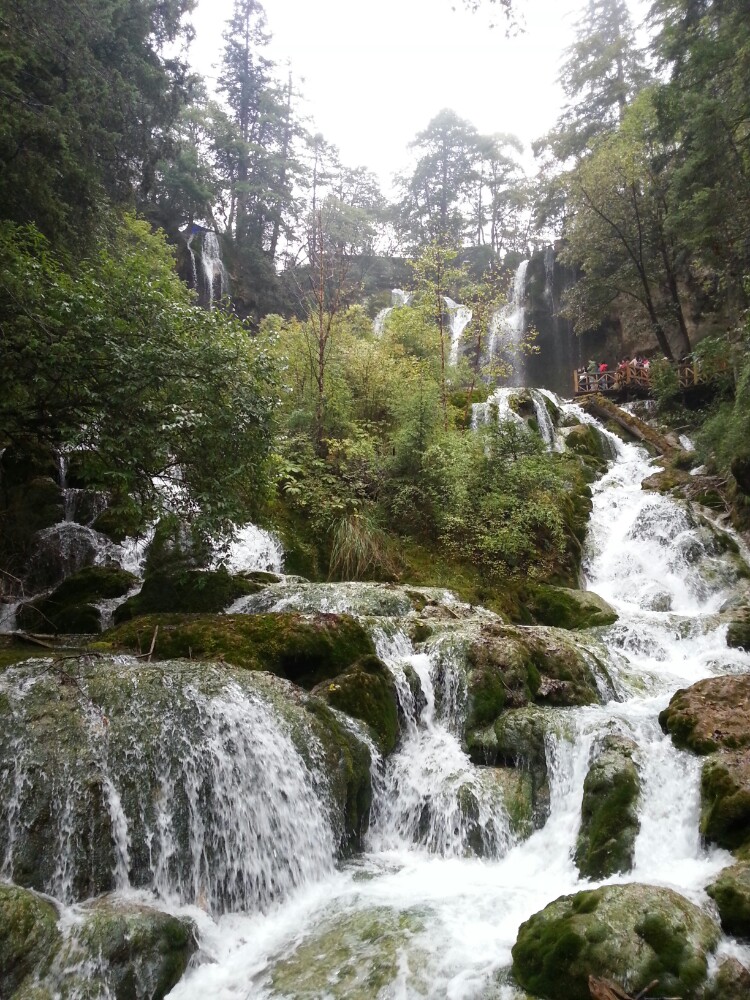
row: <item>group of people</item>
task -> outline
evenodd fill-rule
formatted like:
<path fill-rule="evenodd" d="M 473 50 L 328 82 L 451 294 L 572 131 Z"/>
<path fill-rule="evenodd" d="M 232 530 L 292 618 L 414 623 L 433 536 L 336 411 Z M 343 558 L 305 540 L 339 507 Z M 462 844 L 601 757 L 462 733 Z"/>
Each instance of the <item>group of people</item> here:
<path fill-rule="evenodd" d="M 637 382 L 639 374 L 648 373 L 650 363 L 647 358 L 638 355 L 632 359 L 625 358 L 619 363 L 614 371 L 610 372 L 608 363 L 590 360 L 587 366 L 581 366 L 577 371 L 579 391 L 608 388 L 617 388 L 621 385 L 630 382 L 634 378 Z"/>

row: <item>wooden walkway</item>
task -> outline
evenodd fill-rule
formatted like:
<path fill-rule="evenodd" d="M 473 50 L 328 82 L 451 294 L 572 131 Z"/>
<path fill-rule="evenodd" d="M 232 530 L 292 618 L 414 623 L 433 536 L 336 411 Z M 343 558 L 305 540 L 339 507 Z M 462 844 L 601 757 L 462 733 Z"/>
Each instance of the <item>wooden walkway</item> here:
<path fill-rule="evenodd" d="M 641 398 L 651 397 L 650 369 L 639 365 L 629 364 L 622 369 L 593 374 L 573 372 L 574 396 L 581 396 L 596 394 L 613 397 L 629 395 Z M 684 391 L 711 382 L 718 373 L 716 366 L 712 365 L 710 371 L 705 370 L 696 362 L 687 363 L 681 362 L 676 365 L 680 390 Z"/>

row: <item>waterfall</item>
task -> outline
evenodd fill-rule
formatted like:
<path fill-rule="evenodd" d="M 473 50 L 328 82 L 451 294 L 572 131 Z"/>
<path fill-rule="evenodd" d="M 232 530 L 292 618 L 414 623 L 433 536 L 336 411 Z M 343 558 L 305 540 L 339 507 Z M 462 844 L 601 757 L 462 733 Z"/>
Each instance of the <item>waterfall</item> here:
<path fill-rule="evenodd" d="M 196 233 L 192 231 L 186 240 L 186 243 L 191 262 L 192 288 L 198 293 L 198 279 L 195 253 L 192 247 L 192 243 Z"/>
<path fill-rule="evenodd" d="M 203 234 L 202 249 L 202 268 L 206 287 L 208 308 L 212 309 L 215 297 L 220 300 L 227 289 L 228 281 L 226 269 L 221 259 L 219 241 L 216 232 L 208 230 Z"/>
<path fill-rule="evenodd" d="M 216 553 L 213 563 L 214 566 L 225 565 L 228 571 L 234 574 L 261 571 L 282 574 L 284 555 L 283 546 L 278 536 L 255 525 L 249 524 L 240 529 L 226 551 Z"/>
<path fill-rule="evenodd" d="M 529 261 L 524 259 L 519 265 L 514 278 L 510 300 L 506 305 L 496 312 L 491 321 L 488 351 L 490 358 L 501 352 L 508 354 L 512 369 L 508 384 L 515 386 L 523 385 L 524 359 L 521 348 L 525 332 L 525 299 L 526 277 Z"/>
<path fill-rule="evenodd" d="M 462 334 L 465 329 L 471 321 L 472 317 L 472 311 L 467 307 L 457 303 L 445 295 L 444 300 L 449 316 L 449 325 L 451 336 L 451 342 L 449 354 L 449 364 L 454 365 L 457 363 Z"/>
<path fill-rule="evenodd" d="M 533 408 L 539 434 L 548 450 L 562 451 L 564 447 L 564 439 L 557 432 L 547 407 L 545 400 L 550 398 L 557 406 L 560 400 L 546 390 L 497 387 L 484 403 L 472 404 L 472 426 L 474 430 L 489 423 L 491 416 L 495 413 L 498 423 L 508 421 L 518 426 L 527 432 L 528 426 L 522 415 L 512 405 L 522 397 L 528 399 Z"/>

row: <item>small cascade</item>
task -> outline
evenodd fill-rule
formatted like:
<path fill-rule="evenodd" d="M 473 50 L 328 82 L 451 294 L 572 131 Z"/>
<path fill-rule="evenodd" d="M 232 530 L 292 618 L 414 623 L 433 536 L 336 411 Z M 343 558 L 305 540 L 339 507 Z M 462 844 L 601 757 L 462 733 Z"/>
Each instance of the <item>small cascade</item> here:
<path fill-rule="evenodd" d="M 493 782 L 491 773 L 475 768 L 459 745 L 458 707 L 465 699 L 456 696 L 456 689 L 463 688 L 463 678 L 451 649 L 438 645 L 428 654 L 414 652 L 404 633 L 398 632 L 389 640 L 382 631 L 376 636 L 378 652 L 395 677 L 403 714 L 408 721 L 408 730 L 400 748 L 387 762 L 379 794 L 373 802 L 369 840 L 371 849 L 377 851 L 408 848 L 418 845 L 430 853 L 446 857 L 462 857 L 473 854 L 489 857 L 501 857 L 514 842 L 504 805 L 502 787 Z M 405 679 L 405 668 L 418 677 L 425 704 L 419 710 L 416 706 L 411 686 Z M 435 692 L 438 677 L 440 690 Z"/>
<path fill-rule="evenodd" d="M 59 451 L 56 456 L 57 460 L 59 485 L 63 497 L 64 511 L 64 522 L 71 522 L 73 519 L 73 499 L 72 492 L 68 487 L 67 479 L 68 465 L 68 460 L 66 455 Z"/>
<path fill-rule="evenodd" d="M 507 353 L 512 367 L 512 373 L 509 378 L 509 384 L 516 387 L 523 385 L 524 358 L 521 348 L 525 332 L 525 301 L 526 277 L 529 261 L 524 259 L 519 265 L 514 278 L 510 300 L 506 305 L 496 312 L 491 321 L 488 353 L 491 358 L 499 353 Z"/>
<path fill-rule="evenodd" d="M 223 564 L 231 574 L 235 574 L 261 571 L 279 574 L 283 572 L 284 551 L 282 543 L 276 535 L 250 523 L 240 529 L 225 553 L 217 553 L 214 559 L 214 567 Z"/>
<path fill-rule="evenodd" d="M 208 230 L 203 234 L 202 249 L 202 268 L 206 287 L 208 308 L 212 310 L 214 301 L 222 298 L 228 286 L 228 278 L 226 270 L 221 258 L 218 236 L 215 232 Z"/>
<path fill-rule="evenodd" d="M 467 307 L 457 303 L 449 297 L 444 296 L 444 300 L 449 316 L 449 321 L 451 337 L 451 342 L 449 356 L 449 363 L 453 365 L 457 364 L 461 338 L 465 329 L 471 321 L 472 317 L 472 311 Z"/>
<path fill-rule="evenodd" d="M 547 405 L 547 399 L 560 409 L 562 404 L 558 397 L 546 390 L 497 387 L 485 402 L 472 405 L 472 428 L 475 430 L 482 426 L 487 426 L 495 413 L 498 423 L 510 422 L 528 431 L 528 424 L 516 407 L 520 401 L 531 403 L 538 431 L 548 451 L 562 451 L 564 447 L 564 440 L 555 427 Z"/>
<path fill-rule="evenodd" d="M 388 317 L 394 309 L 409 306 L 413 297 L 413 293 L 407 292 L 399 288 L 394 288 L 391 292 L 391 305 L 380 310 L 375 317 L 373 321 L 373 332 L 375 336 L 381 337 L 385 329 L 385 325 Z"/>

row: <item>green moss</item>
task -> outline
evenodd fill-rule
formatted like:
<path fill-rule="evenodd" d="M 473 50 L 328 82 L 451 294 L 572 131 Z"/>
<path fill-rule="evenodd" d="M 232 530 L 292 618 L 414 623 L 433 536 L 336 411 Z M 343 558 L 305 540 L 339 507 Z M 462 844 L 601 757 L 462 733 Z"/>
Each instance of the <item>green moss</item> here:
<path fill-rule="evenodd" d="M 740 863 L 722 871 L 716 880 L 706 888 L 707 893 L 715 901 L 720 914 L 722 925 L 727 934 L 750 939 L 750 863 Z"/>
<path fill-rule="evenodd" d="M 159 659 L 179 658 L 222 659 L 236 666 L 252 670 L 266 670 L 309 688 L 322 681 L 336 676 L 361 657 L 375 652 L 373 642 L 363 627 L 350 616 L 326 614 L 306 615 L 290 612 L 252 615 L 149 615 L 121 625 L 104 635 L 111 648 L 122 648 L 138 652 L 149 649 L 155 630 L 159 629 L 154 647 L 154 656 Z"/>
<path fill-rule="evenodd" d="M 185 613 L 218 612 L 223 610 L 239 597 L 256 593 L 262 585 L 229 574 L 224 568 L 216 571 L 185 570 L 174 573 L 158 571 L 146 576 L 140 593 L 130 598 L 114 611 L 114 622 L 118 624 L 140 615 L 156 613 Z"/>
<path fill-rule="evenodd" d="M 745 619 L 732 622 L 728 626 L 726 639 L 727 645 L 732 648 L 739 648 L 750 652 L 750 618 Z"/>
<path fill-rule="evenodd" d="M 313 693 L 323 698 L 335 708 L 366 723 L 374 732 L 382 752 L 387 755 L 395 749 L 399 734 L 398 701 L 392 676 L 383 663 L 373 654 L 360 659 L 341 674 L 315 688 Z"/>
<path fill-rule="evenodd" d="M 30 891 L 16 886 L 0 884 L 0 996 L 11 997 L 27 977 L 43 974 L 49 966 L 60 943 L 60 937 L 57 927 L 57 913 L 53 905 Z"/>

